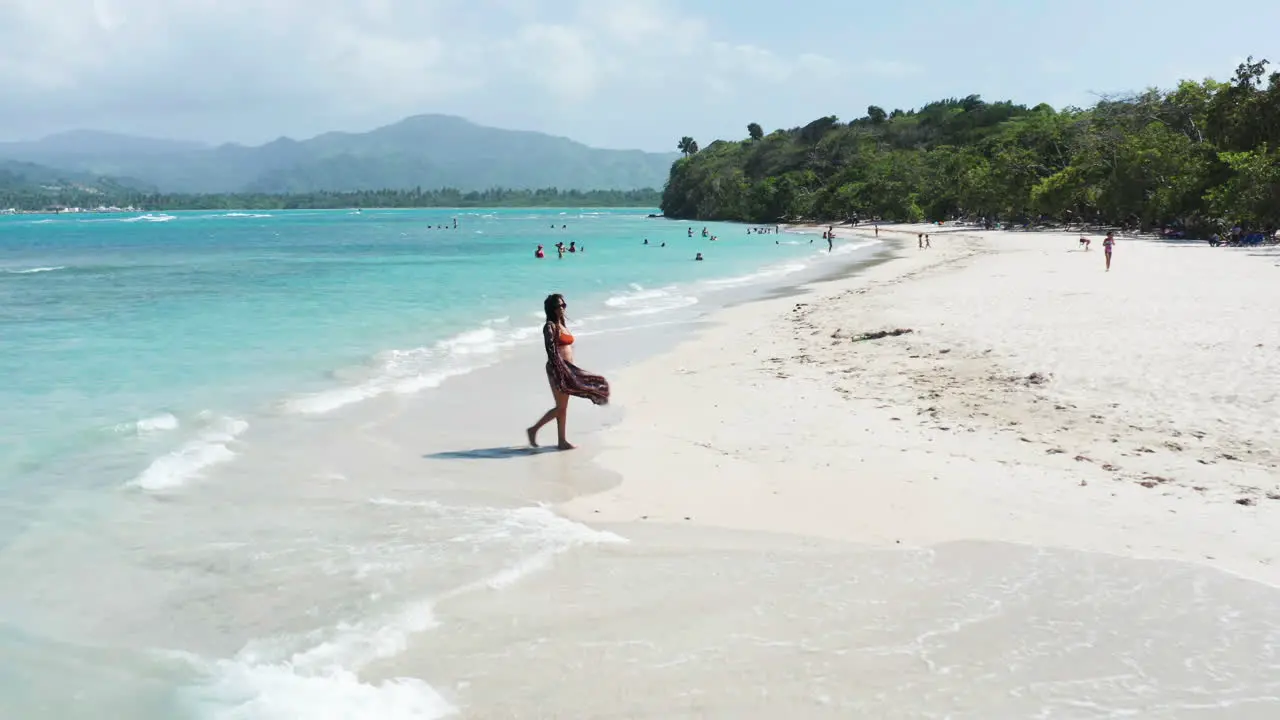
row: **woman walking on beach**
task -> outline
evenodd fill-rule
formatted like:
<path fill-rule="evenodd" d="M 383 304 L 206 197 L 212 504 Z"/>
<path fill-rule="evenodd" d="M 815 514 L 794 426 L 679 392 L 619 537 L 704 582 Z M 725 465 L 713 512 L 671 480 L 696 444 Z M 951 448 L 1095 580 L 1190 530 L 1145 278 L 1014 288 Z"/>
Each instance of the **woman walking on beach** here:
<path fill-rule="evenodd" d="M 1105 257 L 1106 271 L 1109 272 L 1111 264 L 1113 248 L 1115 244 L 1115 240 L 1113 232 L 1109 232 L 1103 242 Z"/>
<path fill-rule="evenodd" d="M 595 405 L 604 405 L 608 403 L 610 391 L 609 384 L 605 378 L 587 372 L 573 364 L 573 349 L 574 337 L 567 329 L 565 314 L 567 304 L 561 294 L 548 295 L 544 302 L 546 320 L 543 329 L 544 344 L 547 355 L 546 372 L 556 405 L 544 414 L 534 425 L 527 429 L 528 440 L 531 446 L 538 447 L 536 440 L 537 432 L 554 418 L 557 424 L 559 450 L 566 450 L 575 448 L 566 440 L 567 409 L 570 395 L 591 400 Z"/>

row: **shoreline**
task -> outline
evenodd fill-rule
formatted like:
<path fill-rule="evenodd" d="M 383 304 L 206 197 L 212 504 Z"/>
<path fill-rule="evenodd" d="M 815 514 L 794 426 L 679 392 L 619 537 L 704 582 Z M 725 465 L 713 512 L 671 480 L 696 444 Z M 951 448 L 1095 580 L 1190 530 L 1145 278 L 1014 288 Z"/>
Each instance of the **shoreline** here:
<path fill-rule="evenodd" d="M 584 366 L 610 376 L 617 401 L 601 409 L 576 400 L 569 419 L 576 453 L 523 448 L 523 428 L 549 404 L 540 343 L 521 344 L 499 359 L 420 395 L 383 394 L 326 415 L 264 417 L 240 456 L 173 494 L 118 493 L 109 526 L 43 529 L 8 549 L 11 568 L 37 603 L 18 621 L 40 641 L 18 654 L 48 677 L 71 677 L 134 716 L 122 703 L 175 703 L 165 718 L 325 707 L 337 716 L 510 718 L 640 716 L 667 717 L 1030 717 L 1074 712 L 1084 702 L 1119 713 L 1182 718 L 1205 706 L 1274 707 L 1280 692 L 1267 663 L 1280 591 L 1194 563 L 1136 560 L 1175 525 L 1130 513 L 1134 548 L 1110 554 L 1128 499 L 1164 492 L 1118 481 L 1112 507 L 1087 501 L 1045 448 L 1034 407 L 1014 402 L 1026 392 L 1057 389 L 991 380 L 990 365 L 1016 369 L 1015 334 L 992 334 L 989 355 L 965 339 L 967 312 L 1001 327 L 983 299 L 989 292 L 1005 302 L 1037 289 L 969 282 L 964 276 L 995 260 L 1023 266 L 1037 254 L 935 232 L 935 252 L 918 252 L 891 232 L 880 246 L 818 263 L 821 271 L 731 290 L 708 307 L 581 333 Z M 1212 549 L 1233 562 L 1275 538 L 1269 507 L 1221 504 L 1221 515 L 1188 512 L 1188 497 L 1157 499 L 1190 538 L 1217 527 Z M 60 654 L 45 651 L 45 638 L 82 638 L 129 655 L 124 676 L 151 678 L 157 661 L 172 681 L 122 692 L 119 667 L 63 668 Z M 990 396 L 1022 419 L 1022 440 L 955 413 Z M 852 334 L 910 326 L 914 333 L 853 343 Z M 1051 541 L 1064 531 L 1098 535 L 1074 550 Z M 57 581 L 67 567 L 91 568 L 68 594 Z M 1257 524 L 1248 537 L 1224 537 L 1243 511 Z M 99 612 L 69 612 L 87 595 Z M 32 690 L 31 701 L 59 696 L 52 687 Z M 1184 657 L 1201 658 L 1199 669 L 1183 669 Z"/>
<path fill-rule="evenodd" d="M 1158 330 L 1214 331 L 1214 318 L 1196 317 L 1195 307 L 1234 294 L 1233 281 L 1263 293 L 1275 270 L 1264 260 L 1152 240 L 1126 240 L 1111 275 L 1090 266 L 1067 278 L 1085 257 L 1101 264 L 1102 252 L 1072 254 L 1075 235 L 928 226 L 880 227 L 903 240 L 890 260 L 843 279 L 806 283 L 790 294 L 722 309 L 709 318 L 708 329 L 665 353 L 622 370 L 616 382 L 646 389 L 622 422 L 601 432 L 597 463 L 623 478 L 616 488 L 560 504 L 566 517 L 622 532 L 635 523 L 672 522 L 711 528 L 780 533 L 879 546 L 927 547 L 951 541 L 985 540 L 1195 563 L 1280 587 L 1280 465 L 1264 439 L 1280 425 L 1280 414 L 1257 401 L 1215 404 L 1213 399 L 1251 386 L 1182 366 L 1194 353 L 1184 348 L 1156 354 L 1152 346 L 1180 341 L 1134 322 L 1109 324 L 1107 303 L 1143 301 L 1145 311 L 1186 317 Z M 1249 365 L 1263 401 L 1277 391 L 1264 367 L 1279 369 L 1280 336 L 1258 313 L 1232 315 L 1264 352 Z M 1201 293 L 1170 291 L 1161 273 L 1204 278 Z M 1181 387 L 1194 376 L 1198 386 L 1165 408 L 1151 387 Z M 1065 288 L 1084 295 L 1071 301 L 1100 322 L 1082 322 L 1055 300 Z M 913 329 L 910 334 L 856 343 L 849 336 L 896 328 Z M 1060 321 L 1085 334 L 1100 352 L 1061 336 Z M 917 251 L 906 239 L 918 231 L 933 235 L 933 250 Z M 1122 297 L 1099 279 L 1127 284 Z M 1076 346 L 1078 358 L 1055 360 Z M 1215 342 L 1233 341 L 1218 331 Z"/>

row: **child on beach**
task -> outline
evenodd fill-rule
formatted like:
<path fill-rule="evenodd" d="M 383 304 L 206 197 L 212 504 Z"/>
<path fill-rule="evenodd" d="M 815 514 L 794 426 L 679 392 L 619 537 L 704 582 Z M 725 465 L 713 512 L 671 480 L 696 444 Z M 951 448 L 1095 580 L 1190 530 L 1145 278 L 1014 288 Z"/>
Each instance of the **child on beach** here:
<path fill-rule="evenodd" d="M 1106 271 L 1109 272 L 1111 264 L 1113 248 L 1116 243 L 1113 232 L 1108 232 L 1106 237 L 1103 242 L 1105 257 L 1105 261 Z"/>

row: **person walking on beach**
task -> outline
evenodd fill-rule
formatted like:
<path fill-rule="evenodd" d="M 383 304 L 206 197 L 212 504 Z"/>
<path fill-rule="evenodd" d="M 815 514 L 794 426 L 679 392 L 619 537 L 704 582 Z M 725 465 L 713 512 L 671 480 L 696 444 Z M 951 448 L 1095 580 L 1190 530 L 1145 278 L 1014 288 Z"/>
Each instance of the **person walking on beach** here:
<path fill-rule="evenodd" d="M 927 250 L 931 248 L 931 243 L 929 234 L 924 234 L 924 246 Z"/>
<path fill-rule="evenodd" d="M 543 329 L 544 346 L 547 354 L 546 373 L 555 401 L 555 406 L 549 410 L 532 426 L 527 429 L 527 435 L 530 446 L 538 447 L 536 437 L 539 430 L 553 419 L 557 422 L 558 440 L 557 447 L 563 451 L 576 447 L 566 440 L 567 409 L 569 398 L 573 396 L 589 399 L 596 405 L 605 405 L 609 402 L 610 388 L 608 382 L 604 377 L 589 373 L 573 364 L 573 349 L 574 337 L 567 329 L 565 312 L 567 304 L 563 296 L 557 293 L 548 296 L 544 301 L 545 323 Z"/>
<path fill-rule="evenodd" d="M 1113 247 L 1116 243 L 1113 232 L 1109 232 L 1103 242 L 1105 258 L 1106 271 L 1109 272 L 1112 260 Z"/>
<path fill-rule="evenodd" d="M 826 237 L 828 244 L 828 251 L 830 254 L 833 250 L 833 241 L 834 235 L 833 231 L 829 231 L 826 233 Z"/>

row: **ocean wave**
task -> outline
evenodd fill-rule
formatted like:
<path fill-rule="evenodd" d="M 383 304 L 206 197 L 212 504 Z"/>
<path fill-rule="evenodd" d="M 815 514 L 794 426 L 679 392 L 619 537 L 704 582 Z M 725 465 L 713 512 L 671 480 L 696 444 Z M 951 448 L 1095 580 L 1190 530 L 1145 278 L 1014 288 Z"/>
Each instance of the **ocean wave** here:
<path fill-rule="evenodd" d="M 334 669 L 321 673 L 305 673 L 287 664 L 253 665 L 235 661 L 222 661 L 216 665 L 210 685 L 188 692 L 194 703 L 204 711 L 202 715 L 213 720 L 293 720 L 298 717 L 313 720 L 347 720 L 351 718 L 377 718 L 381 720 L 434 720 L 456 714 L 456 709 L 426 682 L 415 678 L 398 678 L 375 684 L 363 682 L 351 671 Z"/>
<path fill-rule="evenodd" d="M 27 224 L 34 225 L 41 225 L 54 223 L 55 221 L 54 219 L 47 218 L 43 219 L 31 221 Z"/>
<path fill-rule="evenodd" d="M 215 217 L 236 218 L 268 218 L 272 217 L 272 214 L 262 213 L 229 212 Z"/>
<path fill-rule="evenodd" d="M 39 267 L 24 269 L 4 269 L 0 271 L 6 274 L 22 275 L 52 272 L 67 269 L 67 266 L 51 266 L 47 267 Z"/>
<path fill-rule="evenodd" d="M 850 254 L 877 245 L 883 244 L 883 241 L 877 240 L 865 240 L 867 241 L 848 243 L 850 242 L 843 242 L 830 253 L 823 251 L 818 252 L 819 255 L 841 255 Z"/>
<path fill-rule="evenodd" d="M 144 215 L 120 219 L 117 221 L 126 223 L 145 222 L 168 222 L 176 219 L 176 217 L 171 215 L 163 214 L 153 215 L 155 214 L 144 214 Z"/>
<path fill-rule="evenodd" d="M 237 418 L 219 418 L 213 422 L 210 427 L 177 449 L 156 459 L 128 485 L 146 490 L 163 490 L 178 487 L 195 478 L 212 466 L 232 459 L 236 455 L 228 446 L 249 428 L 248 423 Z"/>
<path fill-rule="evenodd" d="M 558 514 L 545 505 L 540 504 L 513 508 L 449 505 L 433 500 L 413 500 L 379 497 L 368 500 L 371 505 L 422 511 L 430 515 L 463 520 L 478 530 L 453 537 L 452 542 L 469 545 L 493 543 L 497 541 L 510 542 L 540 550 L 565 550 L 579 545 L 609 543 L 619 544 L 629 542 L 615 533 L 595 529 Z"/>
<path fill-rule="evenodd" d="M 605 305 L 616 310 L 621 310 L 626 317 L 659 313 L 691 306 L 699 302 L 698 297 L 680 293 L 675 285 L 657 289 L 648 289 L 634 284 L 630 286 L 632 292 L 612 296 L 606 299 Z"/>
<path fill-rule="evenodd" d="M 400 655 L 407 649 L 413 637 L 440 626 L 433 610 L 436 603 L 473 592 L 502 589 L 548 565 L 554 555 L 582 545 L 627 542 L 625 538 L 571 521 L 542 506 L 511 508 L 450 506 L 438 502 L 376 498 L 369 503 L 396 512 L 466 521 L 476 531 L 455 538 L 456 543 L 512 543 L 522 556 L 496 572 L 432 598 L 408 601 L 392 612 L 290 637 L 276 637 L 251 641 L 230 660 L 204 661 L 186 654 L 172 653 L 193 665 L 204 675 L 204 683 L 183 689 L 182 695 L 211 718 L 269 720 L 304 717 L 322 720 L 367 717 L 387 720 L 444 718 L 459 713 L 436 689 L 416 678 L 398 677 L 375 683 L 360 680 L 358 673 L 373 663 Z"/>
<path fill-rule="evenodd" d="M 323 414 L 389 393 L 411 394 L 435 387 L 452 378 L 467 374 L 497 361 L 502 350 L 528 340 L 539 332 L 539 327 L 512 327 L 507 317 L 486 321 L 481 327 L 466 331 L 440 341 L 429 347 L 386 351 L 374 356 L 370 369 L 362 371 L 363 380 L 285 401 L 286 412 L 302 414 Z"/>
<path fill-rule="evenodd" d="M 120 433 L 143 435 L 148 435 L 177 429 L 180 425 L 178 418 L 171 413 L 162 413 L 157 415 L 126 423 L 122 423 L 115 426 L 115 430 Z"/>
<path fill-rule="evenodd" d="M 704 285 L 719 288 L 739 286 L 777 278 L 809 268 L 809 264 L 796 262 L 778 266 L 766 268 L 756 272 L 744 275 L 724 278 L 715 278 L 702 281 Z"/>

